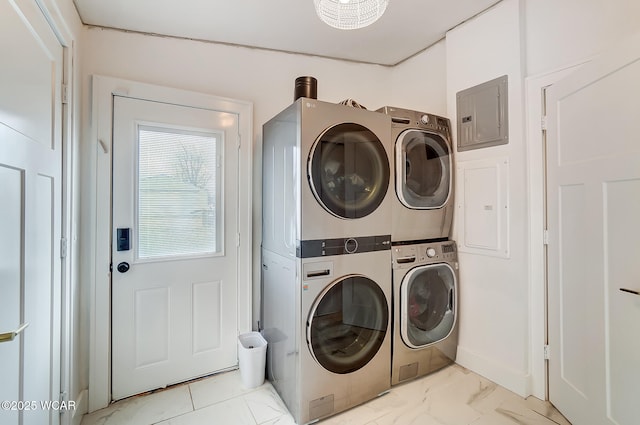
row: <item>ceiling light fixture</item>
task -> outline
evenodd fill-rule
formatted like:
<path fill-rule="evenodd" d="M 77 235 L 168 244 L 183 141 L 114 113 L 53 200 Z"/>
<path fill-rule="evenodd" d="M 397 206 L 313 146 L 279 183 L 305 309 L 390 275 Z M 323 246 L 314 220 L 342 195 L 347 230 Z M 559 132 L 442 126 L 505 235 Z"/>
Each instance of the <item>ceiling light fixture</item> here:
<path fill-rule="evenodd" d="M 388 4 L 389 0 L 314 0 L 315 9 L 321 20 L 330 26 L 339 29 L 347 30 L 363 28 L 373 23 L 379 19 L 385 11 Z"/>

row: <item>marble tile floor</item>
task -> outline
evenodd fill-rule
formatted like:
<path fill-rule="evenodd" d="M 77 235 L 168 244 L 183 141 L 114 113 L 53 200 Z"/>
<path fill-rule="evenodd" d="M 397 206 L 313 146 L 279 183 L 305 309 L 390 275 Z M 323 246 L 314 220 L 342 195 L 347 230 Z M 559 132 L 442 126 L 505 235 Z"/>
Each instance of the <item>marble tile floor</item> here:
<path fill-rule="evenodd" d="M 428 376 L 393 387 L 388 394 L 321 421 L 319 425 L 539 425 L 571 425 L 550 403 L 531 397 L 525 399 L 458 365 L 452 365 Z M 113 404 L 108 407 L 84 416 L 81 425 L 289 425 L 295 424 L 283 403 L 269 382 L 257 388 L 249 390 L 243 388 L 239 371 L 235 370 L 161 390 L 147 395 L 133 397 Z"/>

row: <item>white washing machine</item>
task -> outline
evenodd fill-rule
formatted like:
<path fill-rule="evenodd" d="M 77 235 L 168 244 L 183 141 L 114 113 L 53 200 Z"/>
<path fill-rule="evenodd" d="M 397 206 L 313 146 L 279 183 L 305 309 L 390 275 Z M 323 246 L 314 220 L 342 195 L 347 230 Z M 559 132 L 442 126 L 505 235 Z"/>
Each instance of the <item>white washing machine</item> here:
<path fill-rule="evenodd" d="M 362 252 L 301 259 L 292 259 L 263 249 L 263 297 L 262 332 L 268 342 L 267 355 L 267 373 L 269 379 L 287 406 L 297 424 L 306 424 L 333 415 L 386 393 L 390 389 L 391 361 L 391 272 L 389 266 L 391 259 L 390 245 L 371 246 Z M 363 242 L 359 247 L 368 245 Z"/>
<path fill-rule="evenodd" d="M 329 239 L 390 234 L 392 196 L 390 184 L 391 131 L 390 118 L 377 112 L 300 97 L 293 104 L 263 125 L 263 248 L 290 257 L 307 257 L 306 249 L 316 249 L 318 242 Z"/>
<path fill-rule="evenodd" d="M 455 241 L 446 241 L 409 245 L 394 245 L 392 249 L 394 322 L 393 331 L 391 384 L 395 385 L 433 372 L 455 361 L 458 342 L 458 271 L 458 262 Z"/>
<path fill-rule="evenodd" d="M 395 194 L 392 207 L 392 226 L 391 233 L 393 242 L 421 241 L 448 238 L 450 234 L 454 208 L 453 161 L 453 151 L 451 140 L 450 121 L 446 118 L 422 112 L 386 106 L 377 110 L 391 117 L 392 135 L 394 141 L 393 169 Z"/>

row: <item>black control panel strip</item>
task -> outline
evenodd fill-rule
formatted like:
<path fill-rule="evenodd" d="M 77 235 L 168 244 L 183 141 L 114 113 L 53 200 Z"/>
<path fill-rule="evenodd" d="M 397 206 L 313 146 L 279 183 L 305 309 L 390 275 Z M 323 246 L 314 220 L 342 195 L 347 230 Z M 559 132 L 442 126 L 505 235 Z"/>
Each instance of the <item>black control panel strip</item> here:
<path fill-rule="evenodd" d="M 378 251 L 391 250 L 391 235 L 379 235 L 377 236 L 354 237 L 314 240 L 308 240 L 298 241 L 298 245 L 296 251 L 297 258 L 310 258 L 337 255 L 343 255 Z"/>
<path fill-rule="evenodd" d="M 421 239 L 417 240 L 401 241 L 396 241 L 392 242 L 392 245 L 396 246 L 409 245 L 414 245 L 427 243 L 444 242 L 449 240 L 451 240 L 445 237 L 443 238 Z"/>

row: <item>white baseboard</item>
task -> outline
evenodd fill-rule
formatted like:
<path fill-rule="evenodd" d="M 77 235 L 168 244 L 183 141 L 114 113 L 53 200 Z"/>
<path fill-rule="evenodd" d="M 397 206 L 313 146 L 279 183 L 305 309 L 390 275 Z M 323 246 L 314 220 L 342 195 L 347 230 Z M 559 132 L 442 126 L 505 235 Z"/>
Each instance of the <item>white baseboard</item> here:
<path fill-rule="evenodd" d="M 528 397 L 531 393 L 530 376 L 524 372 L 508 368 L 492 359 L 481 356 L 459 345 L 456 358 L 456 363 L 484 377 L 509 390 L 523 397 Z"/>
<path fill-rule="evenodd" d="M 83 417 L 88 411 L 88 390 L 86 389 L 81 391 L 75 400 L 76 404 L 76 408 L 72 416 L 72 425 L 80 425 Z"/>

